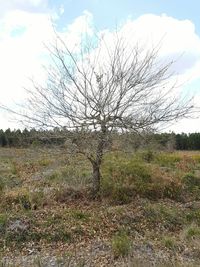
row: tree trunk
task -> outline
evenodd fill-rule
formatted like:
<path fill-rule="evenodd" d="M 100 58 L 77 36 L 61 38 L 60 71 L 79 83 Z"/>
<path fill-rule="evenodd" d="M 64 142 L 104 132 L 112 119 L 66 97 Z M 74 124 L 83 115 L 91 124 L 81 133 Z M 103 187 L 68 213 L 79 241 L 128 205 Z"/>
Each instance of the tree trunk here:
<path fill-rule="evenodd" d="M 93 165 L 93 193 L 94 197 L 98 197 L 98 194 L 100 190 L 100 183 L 101 177 L 100 168 L 100 164 L 96 163 L 98 162 L 93 162 L 92 167 Z"/>
<path fill-rule="evenodd" d="M 102 162 L 104 147 L 105 149 L 106 126 L 102 123 L 101 127 L 101 131 L 99 135 L 99 140 L 96 153 L 96 157 L 95 159 L 91 161 L 93 168 L 93 194 L 96 199 L 99 195 L 101 183 L 101 178 L 100 167 Z"/>

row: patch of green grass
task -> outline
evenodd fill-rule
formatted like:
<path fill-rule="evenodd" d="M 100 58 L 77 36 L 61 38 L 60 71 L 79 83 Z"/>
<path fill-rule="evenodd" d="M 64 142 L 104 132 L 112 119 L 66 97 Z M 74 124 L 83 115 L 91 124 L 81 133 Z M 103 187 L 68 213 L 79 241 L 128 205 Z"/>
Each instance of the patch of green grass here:
<path fill-rule="evenodd" d="M 71 242 L 72 238 L 72 236 L 71 232 L 70 232 L 66 230 L 61 226 L 60 227 L 52 232 L 47 232 L 47 233 L 43 235 L 43 239 L 45 239 L 50 242 Z"/>
<path fill-rule="evenodd" d="M 127 234 L 123 231 L 121 231 L 113 236 L 111 243 L 112 250 L 115 258 L 117 258 L 121 256 L 124 257 L 128 255 L 130 251 L 131 247 L 131 243 L 129 238 Z"/>
<path fill-rule="evenodd" d="M 5 234 L 6 228 L 7 219 L 7 215 L 5 214 L 0 214 L 0 234 Z"/>
<path fill-rule="evenodd" d="M 49 175 L 47 176 L 46 177 L 47 180 L 53 181 L 57 181 L 57 183 L 60 179 L 61 181 L 62 176 L 60 171 L 57 170 L 55 171 Z"/>
<path fill-rule="evenodd" d="M 165 236 L 162 240 L 163 245 L 167 248 L 170 249 L 175 249 L 176 245 L 176 243 L 174 239 L 174 238 L 167 236 Z"/>
<path fill-rule="evenodd" d="M 184 175 L 182 179 L 182 181 L 187 188 L 187 189 L 191 191 L 196 187 L 200 188 L 200 178 L 195 176 L 193 173 L 188 173 Z"/>
<path fill-rule="evenodd" d="M 155 162 L 161 166 L 164 167 L 174 167 L 176 163 L 180 162 L 181 160 L 181 156 L 179 154 L 173 153 L 162 152 L 158 154 L 155 157 Z"/>
<path fill-rule="evenodd" d="M 41 166 L 44 167 L 46 167 L 50 165 L 52 161 L 48 158 L 43 158 L 39 160 L 38 161 L 37 163 Z"/>
<path fill-rule="evenodd" d="M 200 229 L 199 227 L 195 225 L 193 225 L 189 226 L 186 230 L 185 228 L 185 235 L 186 239 L 190 239 L 188 240 L 196 238 L 200 238 Z"/>
<path fill-rule="evenodd" d="M 199 226 L 200 226 L 200 210 L 198 209 L 196 210 L 192 210 L 186 213 L 186 218 L 187 222 L 191 223 L 193 222 Z"/>
<path fill-rule="evenodd" d="M 111 196 L 111 202 L 116 205 L 121 205 L 130 203 L 132 199 L 136 194 L 133 188 L 129 187 L 125 187 L 122 185 L 117 185 L 112 189 Z"/>
<path fill-rule="evenodd" d="M 157 153 L 151 149 L 147 149 L 147 150 L 140 152 L 139 155 L 143 160 L 149 163 L 153 161 L 154 161 L 155 157 Z"/>
<path fill-rule="evenodd" d="M 81 220 L 86 221 L 90 218 L 90 214 L 82 211 L 80 210 L 73 210 L 70 212 L 72 217 L 77 220 Z"/>
<path fill-rule="evenodd" d="M 184 212 L 178 210 L 177 208 L 173 207 L 168 207 L 162 204 L 149 204 L 144 207 L 145 217 L 149 220 L 154 223 L 161 223 L 167 228 L 172 229 L 184 225 L 185 221 L 185 216 Z"/>
<path fill-rule="evenodd" d="M 152 181 L 152 173 L 151 168 L 148 164 L 143 162 L 134 156 L 123 158 L 122 155 L 107 155 L 107 157 L 103 164 L 102 169 L 102 174 L 101 195 L 111 198 L 114 203 L 119 204 L 125 204 L 130 202 L 137 193 L 142 195 L 146 190 Z"/>
<path fill-rule="evenodd" d="M 4 188 L 5 185 L 4 180 L 0 175 L 0 192 L 2 192 Z"/>

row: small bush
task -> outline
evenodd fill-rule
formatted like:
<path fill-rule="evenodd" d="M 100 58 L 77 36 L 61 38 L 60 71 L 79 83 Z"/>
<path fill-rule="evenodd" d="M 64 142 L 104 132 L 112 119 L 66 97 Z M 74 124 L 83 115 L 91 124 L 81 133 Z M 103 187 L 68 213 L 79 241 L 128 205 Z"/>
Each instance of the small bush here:
<path fill-rule="evenodd" d="M 115 258 L 117 258 L 121 256 L 123 257 L 128 255 L 130 251 L 131 247 L 131 243 L 129 238 L 125 232 L 118 232 L 112 239 L 112 240 L 111 244 L 113 253 Z"/>
<path fill-rule="evenodd" d="M 148 164 L 146 164 L 134 157 L 128 159 L 124 158 L 120 158 L 116 157 L 116 158 L 109 160 L 108 160 L 104 163 L 102 167 L 102 171 L 103 177 L 105 177 L 115 183 L 131 184 L 135 182 L 136 181 L 140 180 L 144 182 L 150 182 L 151 180 L 151 169 Z"/>
<path fill-rule="evenodd" d="M 180 161 L 176 163 L 176 168 L 182 171 L 187 172 L 194 170 L 195 164 L 195 160 L 193 158 L 186 155 L 184 155 Z"/>
<path fill-rule="evenodd" d="M 38 207 L 42 207 L 48 202 L 50 205 L 51 201 L 50 197 L 49 195 L 47 200 L 46 198 L 47 198 L 42 190 L 37 190 L 39 191 L 32 192 L 30 195 L 29 200 L 30 198 L 31 208 L 33 209 L 37 209 Z"/>
<path fill-rule="evenodd" d="M 22 189 L 18 188 L 18 189 L 7 191 L 9 192 L 5 192 L 1 199 L 1 206 L 3 210 L 8 210 L 14 207 L 19 209 L 29 209 L 31 208 L 30 197 L 29 193 L 26 189 Z"/>
<path fill-rule="evenodd" d="M 137 193 L 142 196 L 152 200 L 156 200 L 162 198 L 163 196 L 163 191 L 164 187 L 163 184 L 156 183 L 152 183 L 150 184 L 146 184 L 140 185 L 137 189 Z"/>
<path fill-rule="evenodd" d="M 56 202 L 64 203 L 68 201 L 74 200 L 78 200 L 82 199 L 87 198 L 88 194 L 87 190 L 76 189 L 72 187 L 61 187 L 63 188 L 59 188 L 55 191 L 55 195 L 54 197 Z"/>
<path fill-rule="evenodd" d="M 103 178 L 102 176 L 101 192 L 103 196 L 107 196 L 111 198 L 115 204 L 124 204 L 129 203 L 132 198 L 137 194 L 143 194 L 147 189 L 149 185 L 152 181 L 152 174 L 151 169 L 148 164 L 143 163 L 134 157 L 126 159 L 126 158 L 122 159 L 121 157 L 115 157 L 115 158 L 104 163 L 102 170 Z"/>
<path fill-rule="evenodd" d="M 175 200 L 181 200 L 182 196 L 182 187 L 181 183 L 178 183 L 174 181 L 170 181 L 169 183 L 163 186 L 163 197 Z"/>
<path fill-rule="evenodd" d="M 129 187 L 125 187 L 118 185 L 114 187 L 112 192 L 111 195 L 112 202 L 115 204 L 117 204 L 121 205 L 130 203 L 133 196 L 135 196 L 135 191 Z"/>
<path fill-rule="evenodd" d="M 153 161 L 155 158 L 155 152 L 149 149 L 150 150 L 145 151 L 142 153 L 142 157 L 145 161 L 149 163 Z"/>

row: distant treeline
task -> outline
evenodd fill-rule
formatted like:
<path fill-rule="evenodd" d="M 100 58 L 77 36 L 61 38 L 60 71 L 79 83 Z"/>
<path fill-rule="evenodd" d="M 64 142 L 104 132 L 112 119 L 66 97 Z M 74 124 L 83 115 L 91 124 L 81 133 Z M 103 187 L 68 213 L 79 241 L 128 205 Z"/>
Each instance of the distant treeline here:
<path fill-rule="evenodd" d="M 157 143 L 164 146 L 165 147 L 169 145 L 170 146 L 175 149 L 180 150 L 200 150 L 200 133 L 188 133 L 190 134 L 183 133 L 179 134 L 171 133 L 161 133 L 159 134 L 155 134 L 154 133 L 153 138 L 155 141 Z"/>
<path fill-rule="evenodd" d="M 0 147 L 24 147 L 40 145 L 62 145 L 65 143 L 67 136 L 69 132 L 62 130 L 57 129 L 45 131 L 43 130 L 37 130 L 33 129 L 29 130 L 26 129 L 22 130 L 12 130 L 9 129 L 5 130 L 0 130 Z M 156 147 L 165 148 L 175 149 L 180 150 L 200 150 L 200 133 L 191 133 L 187 134 L 183 133 L 179 134 L 171 133 L 156 133 L 154 134 L 148 134 L 145 139 L 147 140 L 145 144 L 141 143 L 144 145 L 146 144 L 148 145 L 150 144 Z M 140 137 L 132 136 L 131 138 L 136 140 L 138 144 Z M 136 147 L 138 147 L 136 143 Z"/>
<path fill-rule="evenodd" d="M 0 133 L 0 146 L 3 147 L 25 147 L 37 145 L 62 145 L 65 141 L 65 139 L 62 131 L 58 131 L 57 129 L 49 131 L 37 130 L 33 129 L 29 130 L 25 129 L 21 131 L 22 130 L 12 130 L 8 129 L 4 131 L 1 128 Z"/>

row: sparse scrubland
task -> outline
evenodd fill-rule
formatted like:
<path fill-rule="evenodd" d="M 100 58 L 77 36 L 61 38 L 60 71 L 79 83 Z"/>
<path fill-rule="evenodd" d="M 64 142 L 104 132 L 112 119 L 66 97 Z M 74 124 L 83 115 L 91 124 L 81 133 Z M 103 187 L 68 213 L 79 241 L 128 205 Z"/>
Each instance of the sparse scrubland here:
<path fill-rule="evenodd" d="M 36 147 L 29 148 L 0 148 L 0 250 L 1 266 L 200 266 L 200 152 L 180 152 L 155 151 L 150 149 L 129 153 L 114 151 L 105 154 L 101 169 L 102 177 L 101 189 L 98 198 L 94 200 L 91 195 L 91 181 L 92 169 L 89 162 L 81 155 L 66 154 L 66 149 L 60 147 L 48 148 Z"/>

